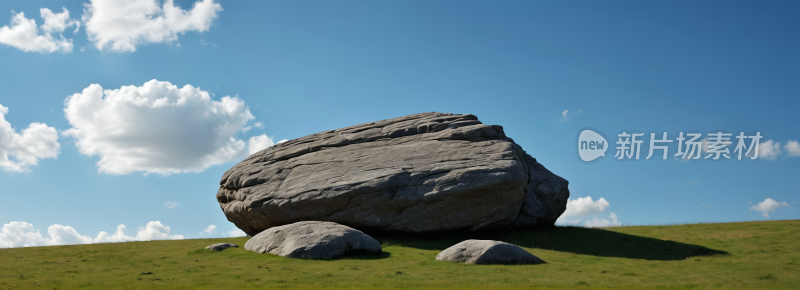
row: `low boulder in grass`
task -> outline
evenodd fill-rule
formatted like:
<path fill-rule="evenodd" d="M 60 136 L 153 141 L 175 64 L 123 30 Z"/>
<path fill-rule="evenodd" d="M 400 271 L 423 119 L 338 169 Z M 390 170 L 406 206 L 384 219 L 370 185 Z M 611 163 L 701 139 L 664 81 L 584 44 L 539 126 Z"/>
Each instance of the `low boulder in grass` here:
<path fill-rule="evenodd" d="M 515 245 L 503 242 L 490 240 L 467 240 L 448 248 L 437 255 L 436 260 L 440 261 L 471 264 L 534 264 L 545 263 L 544 261 L 535 256 L 523 249 Z"/>
<path fill-rule="evenodd" d="M 245 249 L 258 253 L 269 253 L 286 257 L 309 259 L 329 259 L 346 254 L 357 252 L 380 254 L 382 249 L 378 241 L 358 230 L 332 222 L 310 221 L 305 221 L 271 228 L 252 237 L 245 245 Z"/>
<path fill-rule="evenodd" d="M 215 243 L 217 244 L 213 244 L 206 247 L 206 249 L 217 251 L 221 251 L 230 248 L 238 248 L 239 246 L 235 244 L 229 243 Z"/>

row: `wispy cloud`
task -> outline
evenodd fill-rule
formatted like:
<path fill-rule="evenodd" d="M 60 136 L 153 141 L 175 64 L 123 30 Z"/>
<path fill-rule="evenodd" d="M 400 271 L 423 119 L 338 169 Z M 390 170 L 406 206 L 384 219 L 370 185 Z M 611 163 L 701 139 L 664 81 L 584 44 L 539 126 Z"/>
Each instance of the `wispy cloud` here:
<path fill-rule="evenodd" d="M 171 209 L 175 208 L 179 206 L 179 202 L 175 201 L 168 201 L 163 205 Z"/>
<path fill-rule="evenodd" d="M 562 117 L 558 120 L 562 121 L 566 121 L 575 116 L 583 112 L 581 111 L 583 110 L 573 111 L 565 110 L 561 112 Z"/>

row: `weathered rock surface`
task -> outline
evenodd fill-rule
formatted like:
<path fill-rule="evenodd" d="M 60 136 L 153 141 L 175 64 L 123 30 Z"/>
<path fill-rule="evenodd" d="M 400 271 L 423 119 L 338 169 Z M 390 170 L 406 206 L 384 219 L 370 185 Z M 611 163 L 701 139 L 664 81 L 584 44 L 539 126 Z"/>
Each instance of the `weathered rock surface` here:
<path fill-rule="evenodd" d="M 221 251 L 230 248 L 238 248 L 239 246 L 235 244 L 229 243 L 215 243 L 217 244 L 213 244 L 206 247 L 206 249 L 217 251 Z"/>
<path fill-rule="evenodd" d="M 245 245 L 245 249 L 258 253 L 268 253 L 286 257 L 310 259 L 330 259 L 347 253 L 360 252 L 380 254 L 382 249 L 378 241 L 359 231 L 346 226 L 331 222 L 305 221 L 268 229 L 252 237 Z"/>
<path fill-rule="evenodd" d="M 490 240 L 467 240 L 448 248 L 437 255 L 436 260 L 440 261 L 471 264 L 532 264 L 545 263 L 544 261 L 521 248 L 515 245 L 503 242 Z"/>
<path fill-rule="evenodd" d="M 354 227 L 412 232 L 424 232 L 457 229 L 477 230 L 502 227 L 552 225 L 565 210 L 569 195 L 568 182 L 545 168 L 505 134 L 501 126 L 483 124 L 472 114 L 421 113 L 317 133 L 272 146 L 250 156 L 223 174 L 216 197 L 227 219 L 251 236 L 273 227 L 301 221 L 330 221 Z"/>

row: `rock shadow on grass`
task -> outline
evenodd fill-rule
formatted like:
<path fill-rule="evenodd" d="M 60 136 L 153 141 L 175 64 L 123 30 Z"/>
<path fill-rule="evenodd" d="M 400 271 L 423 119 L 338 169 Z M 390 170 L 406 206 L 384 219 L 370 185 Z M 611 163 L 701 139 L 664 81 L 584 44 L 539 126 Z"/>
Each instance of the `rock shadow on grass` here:
<path fill-rule="evenodd" d="M 534 248 L 602 257 L 615 257 L 632 259 L 655 260 L 682 260 L 689 257 L 700 256 L 731 255 L 727 252 L 696 245 L 627 234 L 602 229 L 567 226 L 552 226 L 554 227 L 514 228 L 472 232 L 468 231 L 449 231 L 429 233 L 412 233 L 372 230 L 364 231 L 385 246 L 401 246 L 429 250 L 443 250 L 462 241 L 472 239 L 497 240 L 528 248 Z"/>
<path fill-rule="evenodd" d="M 342 260 L 343 259 L 366 260 L 377 260 L 386 259 L 390 257 L 392 253 L 385 251 L 380 252 L 382 253 L 376 254 L 365 252 L 358 252 L 350 253 L 338 256 L 328 261 Z"/>

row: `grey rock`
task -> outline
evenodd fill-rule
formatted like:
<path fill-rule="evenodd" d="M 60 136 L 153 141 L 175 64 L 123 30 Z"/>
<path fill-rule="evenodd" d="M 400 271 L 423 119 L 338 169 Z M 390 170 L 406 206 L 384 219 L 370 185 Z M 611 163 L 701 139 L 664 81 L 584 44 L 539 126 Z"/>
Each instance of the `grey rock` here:
<path fill-rule="evenodd" d="M 221 251 L 230 248 L 238 248 L 239 246 L 235 244 L 229 243 L 215 243 L 217 244 L 213 244 L 206 247 L 206 249 L 217 251 Z"/>
<path fill-rule="evenodd" d="M 270 228 L 300 221 L 330 221 L 358 228 L 424 232 L 458 229 L 479 230 L 491 228 L 552 225 L 565 210 L 569 195 L 568 182 L 548 170 L 504 134 L 503 126 L 482 124 L 475 115 L 468 114 L 422 113 L 317 133 L 272 146 L 250 156 L 223 174 L 216 197 L 226 217 L 250 236 Z"/>
<path fill-rule="evenodd" d="M 380 254 L 382 249 L 378 241 L 359 231 L 346 226 L 331 222 L 305 221 L 282 226 L 273 227 L 254 236 L 245 244 L 245 249 L 258 253 L 268 253 L 286 257 L 310 259 L 330 259 L 347 253 L 358 252 Z"/>
<path fill-rule="evenodd" d="M 437 255 L 436 260 L 440 261 L 471 264 L 534 264 L 545 263 L 544 261 L 535 256 L 523 249 L 515 245 L 503 242 L 490 240 L 467 240 L 448 248 Z"/>

